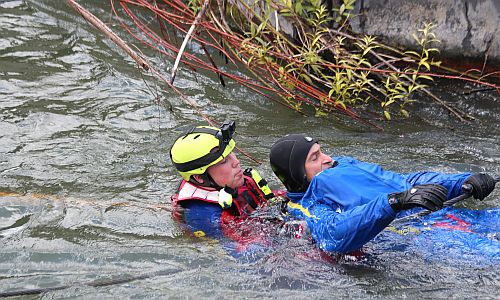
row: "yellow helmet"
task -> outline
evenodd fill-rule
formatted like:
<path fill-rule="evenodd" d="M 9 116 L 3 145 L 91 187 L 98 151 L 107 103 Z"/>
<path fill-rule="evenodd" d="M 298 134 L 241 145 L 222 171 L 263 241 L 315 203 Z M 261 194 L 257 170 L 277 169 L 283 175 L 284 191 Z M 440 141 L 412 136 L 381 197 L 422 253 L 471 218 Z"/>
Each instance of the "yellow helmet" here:
<path fill-rule="evenodd" d="M 220 129 L 208 126 L 198 126 L 194 127 L 186 133 L 179 137 L 174 143 L 170 151 L 170 157 L 175 167 L 183 178 L 188 181 L 192 175 L 205 173 L 207 168 L 217 163 L 232 152 L 235 146 L 235 142 L 232 138 L 235 128 L 235 123 L 232 121 L 223 123 Z M 219 148 L 215 151 L 213 151 L 214 148 Z"/>

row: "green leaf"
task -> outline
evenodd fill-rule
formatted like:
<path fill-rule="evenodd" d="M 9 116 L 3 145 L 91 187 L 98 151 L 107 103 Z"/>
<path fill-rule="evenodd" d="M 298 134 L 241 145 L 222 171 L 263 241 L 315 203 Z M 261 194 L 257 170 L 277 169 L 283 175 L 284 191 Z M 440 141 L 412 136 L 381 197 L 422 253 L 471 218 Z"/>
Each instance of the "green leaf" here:
<path fill-rule="evenodd" d="M 316 111 L 315 116 L 318 117 L 323 117 L 327 115 L 327 113 L 317 108 L 316 107 Z"/>
<path fill-rule="evenodd" d="M 390 86 L 390 77 L 387 77 L 385 84 L 386 89 L 388 89 Z"/>
<path fill-rule="evenodd" d="M 346 70 L 346 74 L 349 82 L 350 81 L 352 80 L 352 70 L 348 69 Z"/>
<path fill-rule="evenodd" d="M 321 33 L 320 35 L 316 36 L 311 43 L 311 45 L 315 45 L 318 41 L 318 39 L 319 41 L 322 37 Z"/>
<path fill-rule="evenodd" d="M 406 92 L 406 88 L 400 84 L 396 86 L 396 89 L 403 92 Z"/>
<path fill-rule="evenodd" d="M 413 51 L 405 51 L 405 54 L 412 55 L 419 57 L 420 56 L 417 52 Z"/>
<path fill-rule="evenodd" d="M 306 82 L 312 85 L 312 81 L 310 77 L 304 73 L 303 73 L 299 75 L 299 78 L 303 78 Z"/>
<path fill-rule="evenodd" d="M 303 11 L 302 3 L 301 2 L 297 2 L 295 6 L 295 12 L 297 12 L 297 14 L 302 15 Z"/>
<path fill-rule="evenodd" d="M 360 65 L 362 64 L 368 67 L 371 67 L 372 66 L 370 62 L 369 61 L 365 59 L 361 59 L 359 63 Z"/>
<path fill-rule="evenodd" d="M 427 70 L 430 70 L 430 66 L 428 62 L 424 61 L 421 61 L 420 64 L 421 64 L 425 67 L 426 67 Z"/>
<path fill-rule="evenodd" d="M 391 120 L 391 116 L 389 112 L 388 111 L 384 111 L 384 115 L 387 120 Z"/>
<path fill-rule="evenodd" d="M 432 63 L 430 64 L 435 66 L 440 67 L 442 62 L 441 61 L 438 61 L 434 62 L 430 62 Z"/>
<path fill-rule="evenodd" d="M 332 96 L 335 92 L 335 90 L 334 89 L 330 89 L 329 94 L 328 92 L 328 97 L 331 98 L 332 98 Z"/>
<path fill-rule="evenodd" d="M 257 29 L 257 33 L 259 33 L 264 30 L 267 24 L 267 22 L 263 22 L 260 24 L 259 25 Z"/>
<path fill-rule="evenodd" d="M 292 11 L 288 9 L 282 9 L 279 11 L 279 15 L 286 17 L 291 17 L 294 15 L 290 12 Z"/>
<path fill-rule="evenodd" d="M 419 75 L 419 78 L 422 79 L 426 79 L 431 81 L 435 80 L 430 76 L 426 75 Z"/>
<path fill-rule="evenodd" d="M 315 64 L 314 64 L 312 65 L 311 66 L 311 67 L 315 73 L 320 74 L 321 74 L 321 70 L 319 66 Z"/>
<path fill-rule="evenodd" d="M 343 15 L 342 14 L 344 13 L 345 9 L 345 4 L 342 4 L 339 9 L 339 14 Z"/>
<path fill-rule="evenodd" d="M 262 46 L 267 47 L 268 43 L 266 42 L 261 38 L 257 36 L 256 35 L 255 40 L 259 42 Z M 261 50 L 267 51 L 267 49 L 263 49 Z"/>

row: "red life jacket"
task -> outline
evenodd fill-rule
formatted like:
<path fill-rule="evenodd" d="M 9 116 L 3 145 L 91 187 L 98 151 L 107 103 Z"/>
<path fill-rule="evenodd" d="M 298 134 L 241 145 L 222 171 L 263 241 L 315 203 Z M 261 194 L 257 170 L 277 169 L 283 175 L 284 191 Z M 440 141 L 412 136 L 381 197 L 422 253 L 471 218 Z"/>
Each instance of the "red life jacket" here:
<path fill-rule="evenodd" d="M 254 212 L 258 207 L 263 206 L 266 202 L 265 196 L 253 179 L 249 176 L 244 174 L 244 184 L 236 190 L 236 195 L 233 195 L 232 206 L 224 210 L 236 216 L 247 216 Z M 181 183 L 177 193 L 172 198 L 174 211 L 177 212 L 179 202 L 190 200 L 198 200 L 216 204 L 219 205 L 219 191 L 209 188 L 198 186 L 190 182 L 183 180 Z"/>

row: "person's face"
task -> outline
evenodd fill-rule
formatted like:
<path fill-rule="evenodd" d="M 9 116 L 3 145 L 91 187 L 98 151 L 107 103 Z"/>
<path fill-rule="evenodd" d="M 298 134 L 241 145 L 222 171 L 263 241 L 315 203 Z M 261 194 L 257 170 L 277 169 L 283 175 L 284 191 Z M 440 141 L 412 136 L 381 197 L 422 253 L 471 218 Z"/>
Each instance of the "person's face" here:
<path fill-rule="evenodd" d="M 331 157 L 321 152 L 320 145 L 316 143 L 310 149 L 305 162 L 305 169 L 307 178 L 309 182 L 311 181 L 314 176 L 323 170 L 327 169 L 331 167 L 333 161 Z"/>
<path fill-rule="evenodd" d="M 232 151 L 229 155 L 215 165 L 211 166 L 207 169 L 208 174 L 209 174 L 218 186 L 225 187 L 226 185 L 229 187 L 235 189 L 243 185 L 244 181 L 243 174 L 240 164 L 240 162 Z"/>

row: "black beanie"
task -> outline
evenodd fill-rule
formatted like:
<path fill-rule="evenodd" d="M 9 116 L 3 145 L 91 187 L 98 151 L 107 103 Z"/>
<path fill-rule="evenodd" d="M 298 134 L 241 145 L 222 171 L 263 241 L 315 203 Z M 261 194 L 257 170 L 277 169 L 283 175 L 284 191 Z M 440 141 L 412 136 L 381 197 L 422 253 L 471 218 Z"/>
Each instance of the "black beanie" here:
<path fill-rule="evenodd" d="M 305 167 L 305 162 L 310 149 L 316 142 L 314 139 L 303 134 L 290 134 L 276 141 L 272 147 L 270 153 L 270 162 L 272 169 L 275 174 L 282 182 L 289 192 L 302 192 L 306 191 L 309 184 L 306 174 Z"/>

